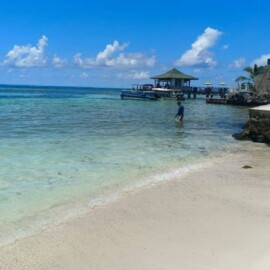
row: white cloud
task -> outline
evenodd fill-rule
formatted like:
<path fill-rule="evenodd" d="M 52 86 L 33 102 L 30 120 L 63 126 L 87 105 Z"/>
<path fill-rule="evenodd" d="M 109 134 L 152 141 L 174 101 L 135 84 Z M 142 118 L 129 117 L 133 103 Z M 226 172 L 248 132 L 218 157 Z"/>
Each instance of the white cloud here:
<path fill-rule="evenodd" d="M 123 73 L 119 73 L 115 76 L 119 79 L 138 79 L 136 80 L 143 79 L 149 79 L 150 77 L 150 75 L 148 71 L 131 71 L 133 72 Z"/>
<path fill-rule="evenodd" d="M 246 62 L 245 58 L 239 58 L 241 59 L 234 60 L 232 64 L 229 65 L 230 68 L 240 68 L 244 67 Z"/>
<path fill-rule="evenodd" d="M 211 67 L 216 66 L 217 63 L 213 60 L 212 54 L 208 49 L 214 46 L 219 37 L 219 36 L 223 33 L 215 29 L 209 27 L 205 29 L 203 34 L 198 37 L 196 41 L 192 44 L 192 49 L 188 50 L 177 60 L 175 64 L 181 66 L 190 66 Z"/>
<path fill-rule="evenodd" d="M 254 60 L 251 64 L 253 67 L 255 63 L 256 64 L 258 65 L 256 66 L 263 66 L 267 65 L 267 60 L 270 59 L 270 54 L 266 54 L 264 55 L 263 55 L 259 58 Z"/>
<path fill-rule="evenodd" d="M 146 79 L 150 77 L 149 72 L 145 72 L 141 71 L 143 72 L 138 72 L 134 73 L 134 74 L 133 78 L 136 79 Z"/>
<path fill-rule="evenodd" d="M 74 63 L 79 66 L 84 67 L 82 66 L 86 65 L 85 61 L 87 60 L 83 60 L 81 57 L 81 55 L 82 54 L 78 53 L 74 56 Z"/>
<path fill-rule="evenodd" d="M 84 68 L 89 67 L 95 66 L 114 67 L 124 67 L 147 66 L 154 66 L 156 62 L 155 56 L 148 57 L 141 53 L 129 53 L 127 54 L 123 52 L 128 45 L 126 42 L 121 45 L 119 43 L 116 39 L 112 44 L 108 44 L 104 50 L 98 53 L 95 59 L 91 58 L 82 58 L 82 55 L 79 53 L 74 56 L 74 63 L 79 66 Z M 115 54 L 118 53 L 118 55 Z"/>
<path fill-rule="evenodd" d="M 67 63 L 68 63 L 66 59 L 62 59 L 56 55 L 55 54 L 52 60 L 52 63 L 54 67 L 62 67 L 67 65 Z"/>
<path fill-rule="evenodd" d="M 85 72 L 82 72 L 79 77 L 85 79 L 87 79 L 89 76 L 89 74 Z"/>
<path fill-rule="evenodd" d="M 226 44 L 222 46 L 222 49 L 225 50 L 229 48 L 229 44 Z"/>
<path fill-rule="evenodd" d="M 5 65 L 19 67 L 37 67 L 46 65 L 47 61 L 46 57 L 45 56 L 45 47 L 46 47 L 48 43 L 48 39 L 44 34 L 37 44 L 36 47 L 31 45 L 21 46 L 15 45 L 12 50 L 10 50 L 6 56 L 6 58 L 3 63 Z"/>
<path fill-rule="evenodd" d="M 123 51 L 128 45 L 129 44 L 125 43 L 121 45 L 119 43 L 116 39 L 113 43 L 114 44 L 110 44 L 106 45 L 106 47 L 104 51 L 99 52 L 96 58 L 95 63 L 98 65 L 105 65 L 105 67 L 108 60 L 109 60 L 116 51 Z"/>

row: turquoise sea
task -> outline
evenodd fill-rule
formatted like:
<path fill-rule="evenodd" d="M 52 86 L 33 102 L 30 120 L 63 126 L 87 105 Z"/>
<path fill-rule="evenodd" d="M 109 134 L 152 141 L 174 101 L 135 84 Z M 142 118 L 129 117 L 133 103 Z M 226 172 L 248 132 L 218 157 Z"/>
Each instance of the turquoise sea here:
<path fill-rule="evenodd" d="M 205 104 L 204 96 L 184 101 L 185 117 L 183 124 L 175 122 L 174 117 L 177 111 L 176 100 L 144 101 L 120 100 L 120 89 L 47 87 L 0 86 L 0 245 L 11 242 L 18 238 L 33 234 L 73 216 L 84 213 L 96 205 L 102 204 L 135 187 L 159 181 L 167 181 L 195 168 L 203 161 L 235 151 L 239 143 L 232 138 L 232 134 L 240 131 L 249 116 L 247 108 Z"/>

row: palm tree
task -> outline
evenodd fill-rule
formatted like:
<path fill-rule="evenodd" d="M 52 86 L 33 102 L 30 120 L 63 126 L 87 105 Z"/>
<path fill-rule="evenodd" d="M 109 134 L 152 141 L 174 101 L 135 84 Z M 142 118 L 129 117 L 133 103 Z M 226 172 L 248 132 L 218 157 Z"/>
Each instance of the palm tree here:
<path fill-rule="evenodd" d="M 255 63 L 254 68 L 250 67 L 245 67 L 244 70 L 247 74 L 249 76 L 240 76 L 236 78 L 235 82 L 242 82 L 242 84 L 247 85 L 249 89 L 254 90 L 255 90 L 254 84 L 255 76 L 264 72 L 264 67 L 262 66 L 258 67 Z"/>
<path fill-rule="evenodd" d="M 255 68 L 254 69 L 250 67 L 245 67 L 244 70 L 248 75 L 248 77 L 246 76 L 240 76 L 235 79 L 235 82 L 254 82 L 254 72 L 255 74 L 254 70 Z"/>

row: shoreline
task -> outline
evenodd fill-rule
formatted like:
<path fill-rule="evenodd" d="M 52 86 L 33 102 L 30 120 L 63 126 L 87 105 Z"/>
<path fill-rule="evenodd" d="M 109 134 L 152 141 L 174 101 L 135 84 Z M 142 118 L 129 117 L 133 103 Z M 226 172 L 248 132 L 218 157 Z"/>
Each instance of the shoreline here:
<path fill-rule="evenodd" d="M 107 190 L 103 190 L 90 197 L 85 197 L 78 201 L 72 200 L 64 204 L 60 204 L 55 207 L 44 210 L 35 216 L 28 216 L 20 220 L 16 221 L 17 228 L 16 229 L 9 227 L 1 231 L 0 240 L 1 238 L 0 248 L 11 245 L 25 238 L 32 237 L 61 224 L 85 215 L 89 214 L 96 208 L 106 206 L 113 202 L 130 193 L 139 191 L 142 189 L 149 188 L 153 186 L 181 179 L 190 173 L 205 169 L 212 167 L 217 160 L 221 161 L 228 159 L 237 153 L 234 147 L 238 147 L 240 150 L 240 144 L 244 146 L 249 144 L 249 142 L 244 142 L 240 143 L 235 141 L 230 147 L 230 150 L 224 153 L 222 149 L 215 152 L 209 153 L 206 156 L 194 157 L 188 160 L 183 161 L 176 166 L 176 163 L 164 170 L 160 169 L 154 173 L 144 174 L 136 177 L 132 176 L 130 182 L 122 186 L 118 186 L 112 187 Z"/>
<path fill-rule="evenodd" d="M 4 265 L 3 269 L 193 269 L 269 269 L 270 265 L 269 251 L 270 247 L 270 200 L 268 196 L 270 188 L 268 162 L 270 156 L 269 147 L 250 143 L 248 149 L 242 153 L 233 155 L 225 160 L 217 160 L 211 168 L 193 171 L 177 179 L 166 182 L 155 183 L 129 192 L 107 204 L 96 207 L 90 212 L 48 229 L 37 235 L 21 239 L 11 245 L 0 248 L 0 266 Z M 243 169 L 243 165 L 250 165 L 251 169 Z"/>

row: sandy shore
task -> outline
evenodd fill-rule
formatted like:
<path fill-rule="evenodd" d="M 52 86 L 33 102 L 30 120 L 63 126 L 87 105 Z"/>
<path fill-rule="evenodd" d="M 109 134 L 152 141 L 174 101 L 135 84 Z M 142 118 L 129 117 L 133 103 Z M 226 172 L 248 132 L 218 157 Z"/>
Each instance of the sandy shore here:
<path fill-rule="evenodd" d="M 222 270 L 243 269 L 270 270 L 270 149 L 265 146 L 250 143 L 248 150 L 221 161 L 216 161 L 211 168 L 193 172 L 179 179 L 131 192 L 111 203 L 94 209 L 90 214 L 74 219 L 29 238 L 22 239 L 14 244 L 0 249 L 0 269 L 63 269 L 67 270 L 72 269 L 126 270 L 141 269 L 170 269 L 198 270 L 203 269 Z M 248 165 L 253 168 L 244 169 L 243 165 Z"/>

